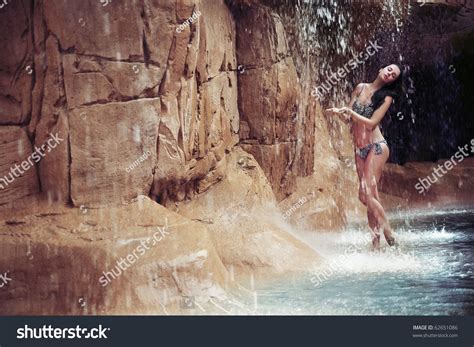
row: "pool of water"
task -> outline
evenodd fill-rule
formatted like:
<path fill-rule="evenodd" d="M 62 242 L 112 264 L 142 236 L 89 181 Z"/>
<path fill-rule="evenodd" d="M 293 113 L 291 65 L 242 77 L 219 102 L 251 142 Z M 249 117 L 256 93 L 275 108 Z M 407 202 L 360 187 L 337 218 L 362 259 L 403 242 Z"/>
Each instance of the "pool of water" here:
<path fill-rule="evenodd" d="M 474 315 L 474 211 L 465 209 L 426 213 L 414 213 L 396 217 L 392 216 L 390 220 L 393 228 L 398 236 L 399 248 L 383 247 L 380 252 L 372 252 L 367 230 L 362 226 L 355 226 L 342 233 L 307 233 L 298 235 L 320 252 L 326 259 L 323 265 L 311 271 L 307 276 L 282 282 L 271 283 L 255 288 L 254 314 L 360 315 Z"/>

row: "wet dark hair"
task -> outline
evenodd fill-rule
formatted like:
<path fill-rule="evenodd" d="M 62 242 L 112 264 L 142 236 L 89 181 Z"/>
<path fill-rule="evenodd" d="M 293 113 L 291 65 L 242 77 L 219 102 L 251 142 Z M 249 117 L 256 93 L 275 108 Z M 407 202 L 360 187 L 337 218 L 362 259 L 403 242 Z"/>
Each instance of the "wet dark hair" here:
<path fill-rule="evenodd" d="M 384 101 L 386 96 L 391 96 L 395 102 L 402 93 L 403 85 L 403 69 L 397 64 L 389 64 L 392 65 L 396 65 L 399 69 L 400 73 L 398 77 L 395 81 L 390 84 L 386 85 L 377 91 L 373 94 L 371 99 L 374 111 L 382 105 Z"/>

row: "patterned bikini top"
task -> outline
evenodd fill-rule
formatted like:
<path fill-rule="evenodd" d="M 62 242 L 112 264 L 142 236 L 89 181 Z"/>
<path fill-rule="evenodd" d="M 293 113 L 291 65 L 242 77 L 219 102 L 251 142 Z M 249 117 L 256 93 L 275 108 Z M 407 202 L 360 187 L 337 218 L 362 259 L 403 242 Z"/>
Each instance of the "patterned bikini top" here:
<path fill-rule="evenodd" d="M 366 105 L 359 104 L 358 99 L 360 95 L 365 87 L 365 84 L 362 89 L 358 95 L 357 96 L 355 101 L 353 105 L 353 110 L 363 116 L 369 119 L 370 119 L 373 114 L 374 110 L 372 101 Z"/>

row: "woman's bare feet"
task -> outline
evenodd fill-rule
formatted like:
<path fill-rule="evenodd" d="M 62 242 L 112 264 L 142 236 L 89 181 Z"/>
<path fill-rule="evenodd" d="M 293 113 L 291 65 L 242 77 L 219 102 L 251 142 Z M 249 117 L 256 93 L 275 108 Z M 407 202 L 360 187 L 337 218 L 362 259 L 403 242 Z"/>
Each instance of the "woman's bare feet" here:
<path fill-rule="evenodd" d="M 371 230 L 372 242 L 373 250 L 375 251 L 380 249 L 380 232 L 376 226 L 374 229 L 375 230 Z"/>
<path fill-rule="evenodd" d="M 391 229 L 388 225 L 385 227 L 384 228 L 384 235 L 386 240 L 389 245 L 390 246 L 394 246 L 397 244 L 395 238 Z"/>

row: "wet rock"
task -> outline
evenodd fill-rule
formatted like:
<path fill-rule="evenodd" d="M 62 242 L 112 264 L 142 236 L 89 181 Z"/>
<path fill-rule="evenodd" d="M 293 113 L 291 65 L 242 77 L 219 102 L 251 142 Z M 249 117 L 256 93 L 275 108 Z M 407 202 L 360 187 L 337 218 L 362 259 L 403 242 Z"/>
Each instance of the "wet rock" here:
<path fill-rule="evenodd" d="M 0 205 L 7 204 L 22 197 L 39 192 L 37 172 L 32 164 L 36 162 L 30 157 L 32 153 L 32 147 L 24 129 L 16 126 L 4 126 L 0 128 Z"/>
<path fill-rule="evenodd" d="M 225 268 L 219 258 L 209 233 L 204 224 L 188 220 L 143 197 L 137 202 L 118 208 L 97 209 L 88 211 L 87 218 L 93 218 L 110 231 L 102 231 L 100 237 L 95 236 L 93 231 L 82 229 L 77 235 L 68 231 L 80 226 L 84 217 L 78 215 L 71 208 L 48 206 L 47 200 L 35 206 L 44 212 L 61 209 L 62 214 L 40 219 L 28 217 L 24 225 L 6 225 L 6 231 L 14 230 L 15 234 L 1 235 L 0 250 L 2 254 L 0 268 L 7 269 L 12 280 L 0 293 L 0 314 L 6 315 L 27 314 L 53 315 L 58 314 L 78 315 L 87 314 L 154 314 L 177 313 L 181 311 L 182 296 L 191 296 L 201 303 L 215 297 L 225 297 L 225 291 L 233 288 Z M 159 231 L 156 226 L 140 227 L 133 225 L 137 219 L 146 224 L 163 226 Z M 157 241 L 144 243 L 148 238 Z M 54 232 L 53 238 L 47 228 Z M 12 237 L 21 233 L 21 237 Z"/>
<path fill-rule="evenodd" d="M 10 3 L 2 9 L 0 16 L 0 45 L 4 53 L 0 61 L 0 125 L 4 124 L 11 125 L 19 125 L 24 123 L 28 120 L 31 110 L 31 92 L 34 74 L 34 66 L 31 52 L 32 44 L 32 33 L 29 23 L 31 8 L 31 3 L 27 1 L 16 1 Z"/>
<path fill-rule="evenodd" d="M 319 103 L 312 101 L 310 109 L 315 118 L 314 139 L 313 167 L 309 176 L 297 178 L 295 191 L 285 199 L 280 202 L 280 208 L 286 220 L 292 224 L 304 230 L 314 231 L 323 230 L 342 230 L 348 223 L 366 218 L 366 207 L 358 200 L 358 192 L 359 184 L 354 159 L 353 145 L 349 127 L 337 118 L 332 118 L 323 112 Z M 301 199 L 306 199 L 304 203 L 300 203 Z"/>
<path fill-rule="evenodd" d="M 36 134 L 35 139 L 35 145 L 39 148 L 44 145 L 52 135 L 58 135 L 61 141 L 56 147 L 48 152 L 39 164 L 39 174 L 42 191 L 49 197 L 51 201 L 58 201 L 65 202 L 69 200 L 69 179 L 70 175 L 69 170 L 69 122 L 66 115 L 66 109 L 64 101 L 65 93 L 61 77 L 62 71 L 61 56 L 59 50 L 59 43 L 54 37 L 49 36 L 45 43 L 45 47 L 46 63 L 48 67 L 43 79 L 44 85 L 38 113 L 38 118 L 32 119 L 31 129 Z"/>
<path fill-rule="evenodd" d="M 404 165 L 387 164 L 384 170 L 381 180 L 381 191 L 386 194 L 384 197 L 388 207 L 391 209 L 403 209 L 419 207 L 433 207 L 440 206 L 445 207 L 451 205 L 470 205 L 474 203 L 472 192 L 474 188 L 474 158 L 465 158 L 460 162 L 455 159 L 457 165 L 451 165 L 452 169 L 448 170 L 443 166 L 447 160 L 440 160 L 435 163 L 423 163 L 411 162 Z M 439 169 L 440 166 L 444 168 L 445 174 Z M 434 174 L 436 169 L 439 174 Z"/>
<path fill-rule="evenodd" d="M 154 66 L 141 63 L 98 61 L 89 59 L 75 55 L 69 54 L 63 57 L 64 77 L 67 99 L 69 107 L 73 108 L 86 104 L 99 103 L 105 103 L 113 101 L 121 101 L 144 97 L 154 96 L 158 94 L 158 87 L 163 75 L 163 70 Z"/>
<path fill-rule="evenodd" d="M 75 53 L 119 60 L 127 60 L 143 56 L 143 39 L 144 23 L 140 15 L 140 3 L 136 0 L 125 2 L 110 3 L 106 6 L 95 0 L 89 0 L 78 2 L 73 2 L 62 0 L 57 2 L 43 1 L 44 7 L 45 24 L 61 44 L 62 50 L 74 50 Z"/>
<path fill-rule="evenodd" d="M 294 121 L 294 115 L 298 109 L 298 101 L 301 92 L 295 66 L 289 52 L 285 31 L 279 16 L 268 7 L 260 6 L 255 6 L 236 11 L 237 46 L 248 48 L 237 50 L 238 62 L 244 67 L 238 75 L 239 89 L 239 97 L 238 102 L 243 130 L 240 134 L 243 148 L 253 154 L 262 167 L 272 186 L 278 200 L 282 200 L 294 190 L 296 171 L 293 167 L 297 150 L 297 125 Z M 315 141 L 311 136 L 307 138 L 300 138 L 300 141 Z M 306 157 L 299 152 L 298 159 Z M 306 124 L 308 128 L 314 124 Z"/>
<path fill-rule="evenodd" d="M 156 164 L 156 139 L 158 135 L 160 99 L 155 98 L 103 105 L 97 105 L 73 110 L 69 113 L 70 125 L 71 160 L 71 197 L 75 206 L 99 206 L 128 201 L 141 194 L 147 194 L 150 190 L 153 177 L 153 169 Z"/>
<path fill-rule="evenodd" d="M 264 279 L 268 276 L 304 272 L 312 265 L 320 262 L 320 256 L 306 244 L 293 237 L 286 228 L 279 210 L 276 206 L 276 200 L 270 185 L 261 168 L 257 166 L 252 170 L 242 170 L 241 158 L 250 158 L 247 162 L 256 162 L 251 156 L 237 147 L 226 157 L 227 163 L 225 178 L 210 190 L 188 202 L 179 203 L 175 211 L 189 219 L 199 219 L 203 216 L 213 216 L 212 223 L 207 226 L 212 234 L 218 253 L 227 269 L 233 272 L 236 277 L 248 280 L 248 276 L 253 276 Z"/>

